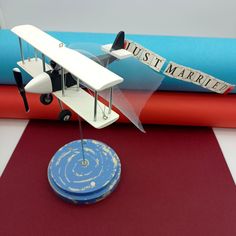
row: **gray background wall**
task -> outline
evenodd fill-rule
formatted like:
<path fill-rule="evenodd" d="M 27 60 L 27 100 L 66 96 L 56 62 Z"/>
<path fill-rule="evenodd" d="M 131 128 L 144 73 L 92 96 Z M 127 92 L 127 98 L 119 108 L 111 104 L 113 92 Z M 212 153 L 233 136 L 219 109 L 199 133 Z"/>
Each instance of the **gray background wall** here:
<path fill-rule="evenodd" d="M 128 33 L 143 34 L 176 35 L 204 36 L 219 37 L 236 37 L 236 0 L 140 0 L 133 1 L 121 0 L 117 1 L 111 0 L 100 0 L 96 1 L 88 0 L 60 0 L 42 0 L 38 1 L 30 0 L 0 0 L 0 23 L 2 28 L 10 28 L 16 25 L 28 23 L 33 24 L 45 30 L 76 31 L 91 32 L 116 32 L 122 29 Z"/>

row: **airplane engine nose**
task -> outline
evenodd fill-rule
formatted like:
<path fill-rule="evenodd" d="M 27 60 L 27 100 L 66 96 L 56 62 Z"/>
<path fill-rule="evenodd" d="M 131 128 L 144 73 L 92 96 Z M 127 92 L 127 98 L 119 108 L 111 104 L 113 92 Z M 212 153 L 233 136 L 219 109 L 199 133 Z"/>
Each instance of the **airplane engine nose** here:
<path fill-rule="evenodd" d="M 52 85 L 50 77 L 47 73 L 44 72 L 40 74 L 32 79 L 25 87 L 25 91 L 27 92 L 41 94 L 47 94 L 52 92 Z"/>

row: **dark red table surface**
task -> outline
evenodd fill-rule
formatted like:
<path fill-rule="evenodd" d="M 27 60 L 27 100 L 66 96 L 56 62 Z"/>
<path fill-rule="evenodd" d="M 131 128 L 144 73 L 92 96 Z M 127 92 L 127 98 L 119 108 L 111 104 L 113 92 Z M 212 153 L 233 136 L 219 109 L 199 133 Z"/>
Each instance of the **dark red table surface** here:
<path fill-rule="evenodd" d="M 53 121 L 31 121 L 23 135 L 0 181 L 0 235 L 25 235 L 110 235 L 114 236 L 133 235 L 202 236 L 206 235 L 221 236 L 231 236 L 236 235 L 236 189 L 213 132 L 210 128 L 165 126 L 146 126 L 146 134 L 141 133 L 134 126 L 117 124 L 101 130 L 96 130 L 88 125 L 84 125 L 84 138 L 92 138 L 107 143 L 116 151 L 122 161 L 122 177 L 119 186 L 108 198 L 96 204 L 88 206 L 78 206 L 66 203 L 53 193 L 47 181 L 47 166 L 54 153 L 63 145 L 79 138 L 78 122 L 63 124 Z"/>

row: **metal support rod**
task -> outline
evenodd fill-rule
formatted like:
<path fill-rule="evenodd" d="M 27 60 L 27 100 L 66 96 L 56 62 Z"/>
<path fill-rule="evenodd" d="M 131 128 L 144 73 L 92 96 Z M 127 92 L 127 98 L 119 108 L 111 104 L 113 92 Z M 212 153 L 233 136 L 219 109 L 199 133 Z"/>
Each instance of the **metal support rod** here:
<path fill-rule="evenodd" d="M 96 90 L 94 93 L 94 121 L 97 121 L 97 107 L 98 93 Z"/>
<path fill-rule="evenodd" d="M 65 72 L 65 69 L 64 71 L 64 83 L 65 87 L 64 87 L 66 91 L 67 87 L 67 76 Z"/>
<path fill-rule="evenodd" d="M 27 50 L 28 58 L 28 62 L 32 61 L 31 60 L 30 56 L 30 52 L 29 43 L 27 43 Z"/>
<path fill-rule="evenodd" d="M 89 163 L 85 160 L 84 149 L 84 142 L 83 135 L 82 124 L 80 116 L 79 118 L 79 123 L 80 137 L 81 142 L 82 156 L 83 160 L 82 161 L 82 165 L 85 166 Z"/>
<path fill-rule="evenodd" d="M 22 64 L 25 64 L 24 59 L 23 50 L 22 43 L 22 39 L 19 37 L 20 53 L 21 55 Z"/>
<path fill-rule="evenodd" d="M 113 94 L 113 89 L 111 86 L 110 90 L 110 94 L 109 103 L 109 109 L 108 114 L 111 114 L 112 105 L 112 101 L 113 97 L 112 98 Z"/>
<path fill-rule="evenodd" d="M 61 67 L 61 78 L 62 92 L 62 96 L 65 96 L 65 86 L 64 73 L 64 69 L 65 68 Z"/>
<path fill-rule="evenodd" d="M 77 91 L 79 91 L 80 85 L 80 81 L 78 77 L 77 79 Z"/>
<path fill-rule="evenodd" d="M 36 48 L 34 48 L 35 57 L 35 61 L 37 61 L 38 57 L 38 53 Z"/>
<path fill-rule="evenodd" d="M 60 107 L 61 111 L 63 110 L 63 105 L 61 101 L 62 100 L 57 99 Z"/>
<path fill-rule="evenodd" d="M 45 60 L 45 56 L 42 52 L 42 58 L 43 70 L 45 73 L 46 69 Z"/>

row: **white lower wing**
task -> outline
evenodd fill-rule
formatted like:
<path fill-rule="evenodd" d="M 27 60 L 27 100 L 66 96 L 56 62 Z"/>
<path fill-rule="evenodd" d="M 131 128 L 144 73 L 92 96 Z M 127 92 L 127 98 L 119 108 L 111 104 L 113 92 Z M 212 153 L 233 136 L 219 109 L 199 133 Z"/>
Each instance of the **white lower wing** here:
<path fill-rule="evenodd" d="M 111 114 L 107 114 L 109 109 L 109 108 L 102 103 L 98 101 L 97 112 L 97 118 L 95 122 L 94 118 L 94 114 L 93 110 L 94 104 L 94 97 L 82 89 L 77 90 L 77 89 L 76 85 L 75 87 L 71 87 L 66 89 L 65 92 L 65 96 L 62 95 L 62 91 L 58 91 L 53 93 L 54 95 L 69 107 L 76 113 L 94 127 L 98 129 L 103 128 L 111 124 L 116 121 L 119 117 L 119 115 L 115 112 L 111 110 Z M 104 117 L 104 111 L 106 114 L 106 120 Z"/>

